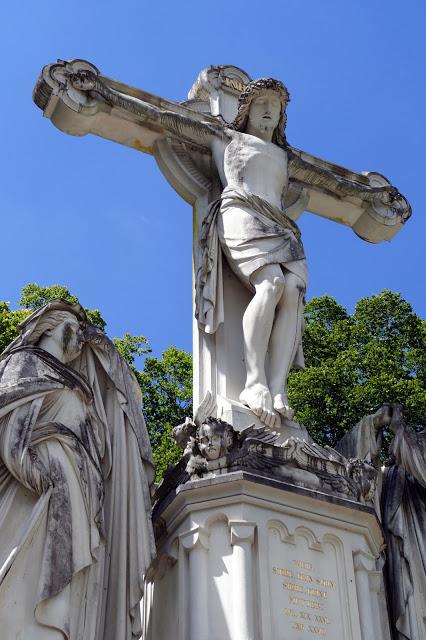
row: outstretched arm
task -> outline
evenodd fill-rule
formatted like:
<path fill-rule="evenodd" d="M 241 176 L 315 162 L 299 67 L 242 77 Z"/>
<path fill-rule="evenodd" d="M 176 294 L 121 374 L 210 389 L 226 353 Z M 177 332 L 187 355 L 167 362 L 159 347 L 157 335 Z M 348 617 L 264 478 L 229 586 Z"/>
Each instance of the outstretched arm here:
<path fill-rule="evenodd" d="M 357 174 L 312 156 L 308 160 L 305 153 L 290 147 L 288 151 L 288 158 L 289 178 L 324 191 L 339 197 L 352 196 L 358 197 L 365 201 L 379 200 L 384 204 L 397 207 L 401 199 L 401 206 L 409 205 L 394 186 L 389 184 L 378 187 L 371 186 L 367 177 L 362 174 Z"/>
<path fill-rule="evenodd" d="M 80 91 L 89 91 L 99 94 L 107 103 L 136 115 L 147 123 L 160 128 L 180 138 L 186 139 L 197 144 L 208 145 L 213 137 L 226 137 L 225 129 L 220 123 L 206 122 L 175 112 L 165 110 L 134 97 L 126 95 L 111 88 L 93 72 L 88 70 L 82 70 L 69 75 L 69 79 L 73 87 Z"/>

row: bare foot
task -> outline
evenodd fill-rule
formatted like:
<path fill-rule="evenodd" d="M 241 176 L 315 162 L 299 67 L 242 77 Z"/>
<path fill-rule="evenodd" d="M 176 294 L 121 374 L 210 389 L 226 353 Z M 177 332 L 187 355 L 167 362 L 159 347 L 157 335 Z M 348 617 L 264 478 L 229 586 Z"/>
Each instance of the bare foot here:
<path fill-rule="evenodd" d="M 289 420 L 293 420 L 294 416 L 294 410 L 290 407 L 288 399 L 286 394 L 282 392 L 274 395 L 273 405 L 275 410 L 283 416 Z"/>
<path fill-rule="evenodd" d="M 275 427 L 279 427 L 279 417 L 274 410 L 270 393 L 267 387 L 261 384 L 256 384 L 244 389 L 239 396 L 240 401 L 251 409 L 265 425 L 272 428 Z"/>

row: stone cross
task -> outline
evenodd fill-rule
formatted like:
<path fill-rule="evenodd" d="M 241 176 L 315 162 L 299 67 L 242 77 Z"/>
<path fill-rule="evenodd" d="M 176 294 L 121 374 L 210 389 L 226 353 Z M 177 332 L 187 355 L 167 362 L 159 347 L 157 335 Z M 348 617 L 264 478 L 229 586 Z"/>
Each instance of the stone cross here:
<path fill-rule="evenodd" d="M 34 101 L 60 130 L 72 135 L 94 134 L 153 155 L 166 178 L 176 191 L 194 208 L 193 268 L 195 301 L 195 281 L 201 259 L 199 237 L 211 203 L 221 195 L 222 185 L 212 155 L 212 148 L 206 142 L 206 131 L 216 132 L 233 121 L 237 113 L 239 96 L 251 80 L 247 73 L 231 65 L 209 67 L 201 72 L 189 92 L 187 102 L 176 103 L 105 77 L 93 64 L 79 59 L 59 62 L 44 67 L 34 90 Z M 412 212 L 409 205 L 383 175 L 373 172 L 357 173 L 336 165 L 289 146 L 292 159 L 288 166 L 288 181 L 283 206 L 288 217 L 295 221 L 305 210 L 348 226 L 363 239 L 375 243 L 391 239 L 401 228 Z M 223 322 L 213 333 L 207 333 L 194 318 L 193 345 L 194 367 L 194 410 L 202 406 L 207 414 L 215 414 L 240 430 L 255 422 L 253 413 L 239 401 L 246 373 L 242 328 L 242 316 L 251 298 L 251 292 L 241 285 L 226 261 L 220 259 L 219 271 L 222 286 Z M 286 434 L 290 435 L 298 425 L 286 419 Z"/>

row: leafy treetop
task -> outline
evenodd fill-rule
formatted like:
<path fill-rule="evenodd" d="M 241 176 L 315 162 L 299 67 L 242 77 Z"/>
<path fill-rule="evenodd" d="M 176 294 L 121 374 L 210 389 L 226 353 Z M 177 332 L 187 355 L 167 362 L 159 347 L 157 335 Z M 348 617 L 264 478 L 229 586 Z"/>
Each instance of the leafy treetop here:
<path fill-rule="evenodd" d="M 31 283 L 23 287 L 19 303 L 23 308 L 28 310 L 33 311 L 43 306 L 51 300 L 59 298 L 75 304 L 79 303 L 78 298 L 70 293 L 67 287 L 59 285 L 53 285 L 46 287 L 42 287 L 35 283 Z M 85 309 L 89 322 L 103 330 L 107 324 L 98 310 Z"/>
<path fill-rule="evenodd" d="M 292 372 L 289 379 L 289 398 L 299 421 L 306 425 L 313 438 L 319 443 L 333 446 L 361 417 L 374 411 L 385 402 L 399 402 L 404 404 L 407 421 L 417 429 L 426 425 L 426 322 L 414 313 L 412 307 L 397 293 L 385 290 L 381 294 L 359 300 L 352 315 L 331 297 L 314 298 L 307 305 L 305 311 L 306 328 L 303 338 L 306 366 L 304 371 Z"/>

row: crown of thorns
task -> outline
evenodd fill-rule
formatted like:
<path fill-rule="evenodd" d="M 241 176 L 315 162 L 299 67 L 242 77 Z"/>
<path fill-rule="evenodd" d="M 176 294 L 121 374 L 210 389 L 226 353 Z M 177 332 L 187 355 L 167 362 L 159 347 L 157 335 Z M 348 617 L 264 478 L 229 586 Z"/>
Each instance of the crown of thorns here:
<path fill-rule="evenodd" d="M 280 146 L 286 146 L 286 140 L 284 132 L 287 120 L 286 107 L 290 100 L 290 96 L 288 91 L 284 84 L 280 81 L 272 78 L 262 78 L 249 82 L 246 86 L 244 90 L 240 95 L 238 101 L 238 111 L 235 118 L 229 127 L 238 131 L 244 131 L 247 123 L 248 115 L 251 102 L 260 94 L 266 91 L 272 91 L 278 94 L 280 98 L 282 107 L 281 112 L 280 121 L 276 131 L 273 137 L 273 141 Z"/>
<path fill-rule="evenodd" d="M 290 96 L 288 91 L 284 84 L 280 81 L 272 78 L 262 78 L 249 82 L 246 86 L 244 90 L 239 97 L 239 107 L 250 103 L 255 96 L 257 94 L 267 90 L 273 91 L 279 94 L 282 102 L 286 105 L 290 100 Z"/>

